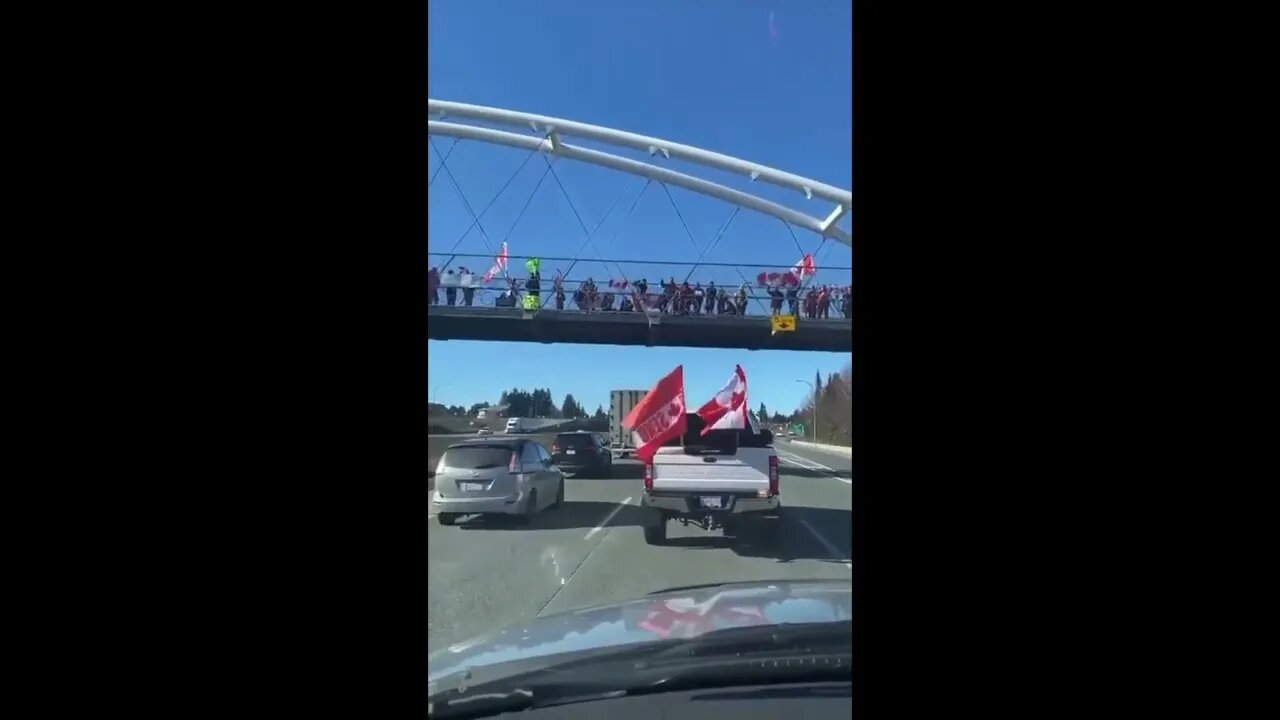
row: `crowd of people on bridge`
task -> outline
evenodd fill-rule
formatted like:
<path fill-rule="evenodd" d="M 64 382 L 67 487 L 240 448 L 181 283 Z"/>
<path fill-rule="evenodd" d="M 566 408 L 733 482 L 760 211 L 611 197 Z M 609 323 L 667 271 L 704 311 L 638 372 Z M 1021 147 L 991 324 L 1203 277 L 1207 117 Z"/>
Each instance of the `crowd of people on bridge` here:
<path fill-rule="evenodd" d="M 705 287 L 699 282 L 678 281 L 675 277 L 662 281 L 653 289 L 645 278 L 637 281 L 610 279 L 601 290 L 592 278 L 579 282 L 571 293 L 565 290 L 565 281 L 557 274 L 550 290 L 551 297 L 544 303 L 541 297 L 542 276 L 535 270 L 523 281 L 510 276 L 503 291 L 494 301 L 494 308 L 512 308 L 526 306 L 522 296 L 533 299 L 533 307 L 553 307 L 557 310 L 574 309 L 585 312 L 649 312 L 669 315 L 748 316 L 748 299 L 768 297 L 771 315 L 782 315 L 785 302 L 788 314 L 813 319 L 828 319 L 835 313 L 851 319 L 851 288 L 826 285 L 807 287 L 797 284 L 783 284 L 761 281 L 766 287 L 766 296 L 757 296 L 746 282 L 737 287 L 718 287 L 713 280 Z M 434 267 L 428 272 L 428 287 L 431 305 L 440 304 L 439 290 L 443 287 L 446 305 L 474 306 L 476 290 L 485 289 L 467 268 L 447 269 L 443 275 Z"/>

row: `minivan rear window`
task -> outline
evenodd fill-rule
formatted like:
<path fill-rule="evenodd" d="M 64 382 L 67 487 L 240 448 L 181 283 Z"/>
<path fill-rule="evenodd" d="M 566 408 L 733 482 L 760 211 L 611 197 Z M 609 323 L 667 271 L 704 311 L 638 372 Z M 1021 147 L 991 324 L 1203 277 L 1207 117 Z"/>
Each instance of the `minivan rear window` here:
<path fill-rule="evenodd" d="M 555 442 L 557 445 L 577 448 L 584 447 L 590 447 L 594 442 L 593 437 L 587 434 L 577 434 L 570 433 L 557 435 Z"/>
<path fill-rule="evenodd" d="M 504 467 L 509 464 L 513 449 L 508 446 L 468 446 L 450 448 L 445 452 L 443 459 L 445 467 L 477 470 Z"/>

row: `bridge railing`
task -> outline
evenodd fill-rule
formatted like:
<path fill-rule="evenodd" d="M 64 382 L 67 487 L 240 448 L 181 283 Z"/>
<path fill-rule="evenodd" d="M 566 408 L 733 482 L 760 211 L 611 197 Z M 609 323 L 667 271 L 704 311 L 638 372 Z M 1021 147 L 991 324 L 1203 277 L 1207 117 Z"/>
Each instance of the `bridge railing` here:
<path fill-rule="evenodd" d="M 794 314 L 816 319 L 848 319 L 850 315 L 848 284 L 833 282 L 831 278 L 848 277 L 851 267 L 820 267 L 818 275 L 799 278 L 774 264 L 582 259 L 542 257 L 536 296 L 528 289 L 529 275 L 524 263 L 532 256 L 509 256 L 507 270 L 494 276 L 489 284 L 482 281 L 493 256 L 467 253 L 429 253 L 447 260 L 431 268 L 439 279 L 431 304 L 492 308 L 583 313 L 632 311 L 680 315 L 765 317 L 772 314 Z M 574 267 L 579 263 L 618 268 L 610 277 L 596 277 L 597 273 Z M 663 275 L 653 280 L 639 274 L 652 267 L 663 267 Z M 714 287 L 718 301 L 708 305 L 707 291 Z M 454 290 L 452 302 L 448 297 L 450 287 Z M 826 293 L 825 311 L 820 298 Z M 485 265 L 483 269 L 462 264 Z M 774 288 L 781 297 L 770 294 Z M 666 289 L 674 284 L 676 292 Z"/>

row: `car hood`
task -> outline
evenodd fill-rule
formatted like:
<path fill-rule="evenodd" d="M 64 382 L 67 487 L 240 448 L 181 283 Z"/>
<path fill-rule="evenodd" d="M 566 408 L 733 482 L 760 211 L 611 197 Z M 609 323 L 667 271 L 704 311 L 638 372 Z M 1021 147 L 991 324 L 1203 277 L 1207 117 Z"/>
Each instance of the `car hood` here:
<path fill-rule="evenodd" d="M 428 655 L 429 682 L 466 670 L 560 654 L 676 638 L 692 638 L 718 629 L 746 626 L 844 621 L 852 618 L 852 592 L 850 580 L 817 580 L 732 583 L 663 591 L 625 602 L 557 613 L 535 618 L 524 623 L 458 643 Z"/>

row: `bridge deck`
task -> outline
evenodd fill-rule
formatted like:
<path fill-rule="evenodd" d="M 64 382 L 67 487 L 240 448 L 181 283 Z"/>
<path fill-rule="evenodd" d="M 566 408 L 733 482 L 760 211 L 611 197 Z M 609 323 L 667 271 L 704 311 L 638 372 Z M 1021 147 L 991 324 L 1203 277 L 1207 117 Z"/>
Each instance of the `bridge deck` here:
<path fill-rule="evenodd" d="M 798 319 L 796 331 L 771 334 L 769 319 L 763 316 L 662 316 L 651 327 L 644 314 L 543 310 L 528 318 L 521 309 L 435 305 L 428 308 L 428 338 L 434 340 L 466 340 L 728 348 L 844 352 L 852 352 L 852 321 L 844 318 L 821 320 Z"/>

